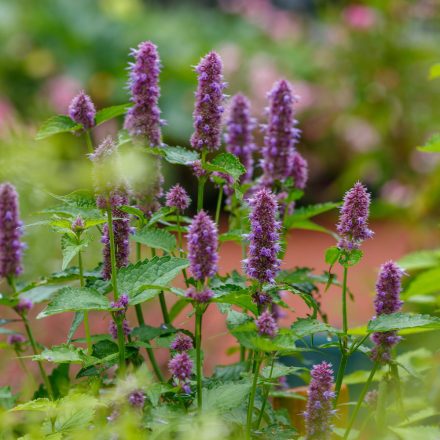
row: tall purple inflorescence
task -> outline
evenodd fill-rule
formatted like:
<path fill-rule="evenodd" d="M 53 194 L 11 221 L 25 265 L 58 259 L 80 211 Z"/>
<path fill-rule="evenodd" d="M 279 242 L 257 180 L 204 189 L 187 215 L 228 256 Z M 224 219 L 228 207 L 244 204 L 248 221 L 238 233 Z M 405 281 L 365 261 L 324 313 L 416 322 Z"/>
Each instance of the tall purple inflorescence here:
<path fill-rule="evenodd" d="M 267 310 L 261 314 L 255 322 L 257 327 L 258 333 L 263 336 L 267 336 L 271 338 L 275 337 L 278 331 L 278 327 L 275 319 L 271 312 Z"/>
<path fill-rule="evenodd" d="M 170 349 L 180 352 L 184 352 L 193 349 L 193 341 L 191 337 L 183 333 L 178 333 L 175 338 L 170 345 Z"/>
<path fill-rule="evenodd" d="M 291 176 L 293 179 L 295 187 L 302 190 L 305 189 L 307 183 L 308 177 L 308 164 L 306 160 L 299 152 L 295 151 L 295 152 L 291 158 Z"/>
<path fill-rule="evenodd" d="M 333 374 L 332 365 L 326 362 L 320 364 L 314 365 L 311 372 L 311 380 L 308 391 L 308 396 L 307 407 L 304 416 L 306 424 L 306 440 L 329 440 L 331 435 L 331 420 L 335 412 L 333 409 L 333 400 L 336 394 L 332 391 L 333 383 Z"/>
<path fill-rule="evenodd" d="M 280 267 L 280 262 L 277 256 L 280 249 L 279 240 L 279 232 L 281 225 L 277 218 L 278 205 L 274 195 L 268 190 L 264 188 L 257 192 L 249 202 L 251 209 L 250 219 L 251 223 L 251 232 L 248 237 L 250 242 L 248 253 L 248 258 L 244 261 L 246 272 L 249 276 L 257 280 L 261 283 L 273 283 Z"/>
<path fill-rule="evenodd" d="M 198 83 L 195 106 L 193 114 L 194 124 L 194 132 L 191 138 L 191 144 L 193 148 L 200 150 L 205 149 L 209 151 L 215 151 L 221 146 L 221 124 L 222 114 L 224 110 L 223 106 L 224 96 L 223 91 L 227 84 L 223 82 L 222 68 L 222 61 L 219 55 L 215 52 L 210 52 L 203 58 L 195 69 L 198 74 Z"/>
<path fill-rule="evenodd" d="M 95 126 L 95 122 L 96 110 L 94 105 L 90 97 L 86 95 L 84 91 L 81 91 L 78 95 L 74 97 L 69 106 L 68 112 L 71 119 L 77 123 L 82 125 L 84 130 L 88 130 Z"/>
<path fill-rule="evenodd" d="M 241 182 L 247 182 L 252 179 L 254 162 L 253 157 L 253 153 L 256 148 L 252 132 L 256 124 L 254 119 L 250 115 L 250 102 L 243 94 L 238 94 L 232 97 L 229 115 L 226 124 L 227 129 L 225 134 L 226 150 L 231 153 L 237 156 L 246 169 L 246 173 L 241 178 Z"/>
<path fill-rule="evenodd" d="M 191 376 L 193 368 L 193 362 L 190 357 L 186 352 L 176 354 L 169 362 L 168 365 L 169 370 L 173 377 L 176 384 L 181 385 L 185 392 L 189 392 L 189 380 Z"/>
<path fill-rule="evenodd" d="M 195 279 L 203 281 L 207 278 L 214 276 L 217 271 L 218 256 L 217 252 L 218 242 L 218 234 L 216 225 L 204 211 L 200 211 L 193 219 L 189 229 L 187 237 L 188 243 L 188 258 L 190 262 L 190 269 Z"/>
<path fill-rule="evenodd" d="M 158 104 L 160 93 L 159 85 L 160 61 L 156 46 L 152 42 L 148 41 L 139 44 L 137 49 L 132 49 L 131 54 L 135 57 L 135 62 L 130 64 L 130 69 L 129 88 L 131 92 L 131 100 L 134 104 L 128 111 L 125 120 L 124 127 L 133 136 L 138 136 L 147 139 L 151 147 L 156 147 L 162 145 L 161 134 L 161 125 L 165 124 L 160 118 L 160 110 Z"/>
<path fill-rule="evenodd" d="M 191 200 L 188 194 L 183 187 L 177 184 L 171 188 L 166 195 L 166 206 L 177 209 L 178 211 L 183 212 L 189 207 Z"/>
<path fill-rule="evenodd" d="M 376 290 L 377 294 L 374 302 L 375 306 L 376 316 L 395 313 L 399 311 L 403 303 L 400 299 L 401 283 L 401 279 L 405 271 L 392 261 L 389 261 L 382 265 L 376 285 Z M 396 331 L 388 331 L 390 332 L 373 333 L 372 340 L 376 346 L 372 349 L 371 356 L 374 361 L 385 363 L 391 360 L 391 348 L 401 340 Z"/>
<path fill-rule="evenodd" d="M 293 93 L 290 85 L 286 80 L 281 80 L 275 84 L 273 88 L 269 94 L 270 104 L 268 116 L 268 123 L 265 129 L 265 133 L 262 164 L 263 170 L 263 184 L 270 187 L 277 180 L 282 181 L 290 176 L 291 172 L 292 163 L 291 159 L 295 151 L 295 144 L 300 135 L 300 130 L 294 127 L 297 122 L 294 118 L 294 105 L 298 99 Z"/>
<path fill-rule="evenodd" d="M 357 249 L 363 241 L 372 237 L 373 233 L 368 227 L 368 223 L 370 200 L 370 195 L 365 187 L 359 181 L 345 194 L 343 204 L 340 210 L 340 215 L 339 222 L 337 226 L 337 231 L 341 238 L 338 244 L 339 248 L 348 250 Z"/>
<path fill-rule="evenodd" d="M 19 217 L 19 210 L 18 195 L 13 185 L 6 183 L 0 184 L 0 277 L 14 277 L 18 275 L 22 272 L 22 253 L 25 245 L 20 241 L 22 234 L 22 223 Z"/>

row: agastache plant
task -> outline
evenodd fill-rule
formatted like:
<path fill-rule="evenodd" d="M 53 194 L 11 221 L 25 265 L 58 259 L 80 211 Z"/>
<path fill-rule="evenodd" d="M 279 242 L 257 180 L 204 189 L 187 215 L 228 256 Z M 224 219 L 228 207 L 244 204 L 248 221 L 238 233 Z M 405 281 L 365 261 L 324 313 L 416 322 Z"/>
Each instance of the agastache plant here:
<path fill-rule="evenodd" d="M 307 161 L 296 149 L 300 131 L 296 128 L 294 87 L 285 80 L 277 82 L 269 96 L 268 123 L 264 130 L 261 167 L 257 167 L 255 122 L 250 113 L 250 101 L 242 94 L 233 95 L 227 119 L 222 120 L 225 86 L 220 55 L 211 51 L 197 66 L 198 83 L 194 108 L 194 133 L 188 141 L 192 149 L 167 144 L 162 140 L 159 100 L 159 53 L 153 42 L 143 42 L 134 50 L 129 83 L 132 107 L 123 105 L 97 111 L 84 93 L 75 98 L 68 115 L 54 117 L 39 130 L 40 138 L 66 126 L 87 136 L 90 162 L 94 187 L 58 196 L 54 209 L 39 209 L 46 218 L 34 226 L 48 225 L 61 236 L 62 269 L 32 280 L 23 272 L 22 226 L 15 187 L 7 183 L 0 184 L 0 276 L 6 281 L 1 285 L 0 306 L 9 308 L 0 320 L 1 347 L 11 352 L 27 375 L 26 362 L 36 360 L 43 381 L 30 404 L 22 402 L 23 394 L 12 394 L 6 386 L 0 388 L 0 406 L 7 405 L 7 411 L 0 411 L 0 426 L 6 427 L 6 438 L 60 436 L 109 438 L 137 433 L 142 437 L 168 438 L 190 432 L 195 438 L 210 435 L 224 439 L 295 438 L 326 440 L 341 432 L 331 424 L 345 425 L 344 439 L 348 439 L 376 373 L 380 370 L 377 403 L 374 416 L 355 426 L 361 438 L 367 424 L 375 427 L 374 438 L 384 438 L 407 429 L 408 423 L 385 426 L 384 417 L 389 401 L 398 401 L 392 424 L 402 413 L 398 370 L 402 364 L 392 357 L 402 328 L 439 329 L 439 318 L 401 312 L 402 269 L 391 260 L 383 265 L 376 283 L 375 317 L 355 332 L 348 329 L 348 269 L 361 261 L 363 242 L 373 236 L 369 223 L 370 194 L 359 181 L 346 193 L 340 212 L 335 245 L 326 251 L 327 272 L 320 274 L 304 265 L 292 268 L 286 256 L 289 229 L 306 227 L 317 233 L 326 229 L 311 220 L 311 214 L 337 208 L 339 203 L 295 207 L 307 186 L 309 171 Z M 37 312 L 39 319 L 66 313 L 74 315 L 67 337 L 57 337 L 60 345 L 46 347 L 36 340 L 29 324 Z M 212 368 L 211 357 L 202 354 L 202 318 L 215 316 L 205 314 L 208 309 L 227 322 L 223 330 L 203 340 L 222 354 L 225 334 L 237 340 L 227 351 L 233 362 Z M 364 360 L 373 364 L 356 404 L 349 404 L 349 381 L 344 382 L 348 360 L 357 351 L 368 354 Z M 186 182 L 170 185 L 161 173 L 162 161 L 189 167 L 199 180 L 197 205 L 193 207 Z M 102 139 L 94 148 L 89 132 L 110 115 L 125 115 L 124 129 L 115 136 Z M 329 287 L 342 290 L 342 313 L 332 316 L 321 307 L 321 294 Z M 240 241 L 243 266 L 229 269 L 223 249 Z M 210 181 L 219 189 L 215 215 L 203 201 L 204 184 Z M 335 385 L 326 349 L 339 345 L 341 356 Z M 87 247 L 98 232 L 102 239 L 102 254 L 98 263 Z M 301 410 L 291 408 L 289 401 L 307 388 L 308 398 Z M 140 169 L 142 162 L 126 165 L 133 153 L 150 157 L 152 166 Z M 27 420 L 17 412 L 37 409 L 36 422 L 26 433 Z M 291 390 L 291 375 L 305 379 L 310 370 L 310 385 Z M 93 326 L 105 319 L 110 323 L 107 334 L 95 334 Z M 290 294 L 309 308 L 303 315 L 295 303 L 294 317 Z M 324 361 L 310 368 L 310 358 L 318 352 Z M 343 276 L 340 281 L 332 270 L 336 263 L 342 266 Z M 48 377 L 45 363 L 59 364 Z M 83 321 L 85 338 L 75 335 Z M 226 151 L 219 153 L 223 130 Z M 426 432 L 437 434 L 437 426 L 428 426 Z M 78 364 L 74 378 L 68 364 Z M 162 316 L 152 305 L 158 298 Z M 351 412 L 348 424 L 344 422 L 344 411 Z M 412 398 L 410 406 L 425 409 Z M 229 196 L 224 211 L 221 195 Z M 175 295 L 175 301 L 165 301 L 165 295 Z M 290 408 L 291 422 L 282 412 Z M 295 246 L 296 258 L 305 251 Z M 431 264 L 439 260 L 436 250 Z M 16 329 L 24 324 L 23 336 Z M 342 317 L 342 329 L 335 328 Z M 202 358 L 207 360 L 204 372 Z"/>

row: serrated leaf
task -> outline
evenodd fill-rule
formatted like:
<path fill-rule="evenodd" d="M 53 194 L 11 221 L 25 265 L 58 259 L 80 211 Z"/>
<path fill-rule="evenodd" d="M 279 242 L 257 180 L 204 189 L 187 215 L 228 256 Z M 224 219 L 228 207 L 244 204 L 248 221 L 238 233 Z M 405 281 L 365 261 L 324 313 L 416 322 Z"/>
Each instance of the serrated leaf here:
<path fill-rule="evenodd" d="M 72 287 L 63 287 L 48 305 L 36 318 L 39 319 L 56 314 L 67 312 L 88 311 L 94 310 L 99 311 L 110 310 L 110 304 L 107 298 L 94 289 L 83 287 L 84 288 Z"/>
<path fill-rule="evenodd" d="M 81 251 L 87 247 L 90 242 L 86 239 L 79 239 L 70 235 L 64 234 L 61 239 L 61 246 L 63 258 L 62 266 L 62 270 L 65 270 L 74 257 Z"/>
<path fill-rule="evenodd" d="M 232 383 L 221 385 L 211 389 L 203 389 L 203 411 L 213 411 L 222 412 L 230 410 L 239 406 L 247 398 L 250 391 L 251 385 L 250 383 Z"/>
<path fill-rule="evenodd" d="M 65 345 L 54 346 L 49 349 L 44 349 L 39 355 L 35 355 L 31 358 L 35 361 L 46 361 L 56 363 L 82 363 L 86 356 L 86 355 L 83 349 L 74 346 L 70 344 Z"/>
<path fill-rule="evenodd" d="M 359 249 L 353 249 L 353 250 L 345 252 L 341 252 L 339 259 L 339 262 L 342 266 L 347 267 L 351 267 L 359 263 L 361 260 L 363 256 L 363 252 Z"/>
<path fill-rule="evenodd" d="M 168 146 L 166 145 L 155 149 L 154 148 L 153 152 L 160 155 L 164 157 L 166 161 L 172 164 L 189 165 L 196 161 L 200 159 L 199 153 L 195 151 L 186 149 L 180 146 Z"/>
<path fill-rule="evenodd" d="M 161 249 L 167 252 L 170 252 L 176 248 L 176 239 L 174 235 L 163 229 L 154 228 L 150 227 L 145 227 L 131 236 L 133 241 L 149 246 L 150 248 Z"/>
<path fill-rule="evenodd" d="M 399 266 L 406 270 L 415 270 L 432 268 L 440 265 L 440 249 L 436 249 L 432 250 L 426 250 L 414 252 L 406 255 L 397 261 Z"/>
<path fill-rule="evenodd" d="M 81 125 L 78 124 L 69 117 L 65 115 L 57 115 L 50 118 L 42 124 L 37 133 L 35 139 L 37 140 L 41 140 L 56 134 L 72 131 L 76 131 L 81 129 Z"/>
<path fill-rule="evenodd" d="M 143 341 L 149 341 L 157 337 L 170 334 L 171 333 L 175 333 L 177 330 L 173 327 L 164 325 L 160 327 L 153 327 L 145 324 L 141 326 L 133 329 L 132 335 L 138 338 Z"/>
<path fill-rule="evenodd" d="M 219 296 L 216 295 L 212 300 L 212 302 L 224 304 L 236 305 L 246 310 L 248 310 L 257 315 L 258 310 L 257 306 L 253 301 L 251 296 L 250 296 L 248 291 L 244 289 L 242 291 L 241 289 L 238 291 L 234 291 L 223 294 Z M 213 292 L 216 292 L 215 288 Z"/>
<path fill-rule="evenodd" d="M 188 260 L 169 256 L 155 257 L 150 260 L 146 260 L 121 268 L 118 272 L 118 285 L 120 291 L 128 294 L 130 299 L 130 304 L 133 305 L 143 302 L 159 292 L 159 289 L 149 289 L 144 287 L 149 285 L 164 286 L 174 279 L 179 274 L 181 270 L 189 266 Z"/>
<path fill-rule="evenodd" d="M 425 145 L 417 147 L 418 150 L 422 152 L 435 153 L 440 153 L 440 133 L 435 133 L 435 134 L 431 136 L 425 144 Z"/>
<path fill-rule="evenodd" d="M 209 171 L 215 171 L 225 173 L 231 176 L 236 182 L 240 177 L 240 176 L 246 172 L 246 168 L 242 165 L 239 159 L 234 155 L 230 153 L 220 153 L 209 163 L 205 163 L 205 169 Z"/>
<path fill-rule="evenodd" d="M 321 322 L 315 319 L 308 318 L 304 319 L 299 317 L 296 322 L 292 324 L 291 329 L 297 337 L 301 338 L 321 332 L 328 332 L 336 334 L 342 333 L 341 330 L 335 328 L 323 322 Z"/>
<path fill-rule="evenodd" d="M 131 105 L 130 103 L 127 103 L 119 105 L 113 106 L 101 109 L 96 114 L 95 120 L 97 126 L 109 120 L 126 113 L 128 109 Z"/>
<path fill-rule="evenodd" d="M 42 286 L 37 286 L 26 291 L 20 294 L 20 298 L 26 298 L 31 300 L 35 304 L 43 302 L 49 300 L 53 295 L 56 292 L 60 289 L 60 285 L 40 285 Z"/>
<path fill-rule="evenodd" d="M 393 314 L 385 315 L 379 315 L 376 319 L 369 321 L 367 328 L 369 332 L 385 332 L 395 330 L 414 328 L 423 328 L 440 329 L 440 318 L 428 315 L 414 314 L 398 312 Z"/>
<path fill-rule="evenodd" d="M 55 401 L 50 400 L 47 398 L 40 398 L 30 401 L 26 402 L 22 404 L 18 405 L 11 410 L 14 411 L 35 411 L 48 412 L 55 409 L 57 405 Z"/>

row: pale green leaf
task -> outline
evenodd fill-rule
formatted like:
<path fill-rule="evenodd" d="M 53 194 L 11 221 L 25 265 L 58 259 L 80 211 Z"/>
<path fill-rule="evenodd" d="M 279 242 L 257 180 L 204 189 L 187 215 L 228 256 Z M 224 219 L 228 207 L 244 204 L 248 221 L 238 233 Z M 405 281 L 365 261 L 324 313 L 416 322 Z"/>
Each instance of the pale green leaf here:
<path fill-rule="evenodd" d="M 36 135 L 35 140 L 41 140 L 56 134 L 73 131 L 78 131 L 82 126 L 78 124 L 69 117 L 65 115 L 56 115 L 45 121 L 39 129 Z"/>
<path fill-rule="evenodd" d="M 126 113 L 131 104 L 127 103 L 119 105 L 118 105 L 105 108 L 101 109 L 96 114 L 95 120 L 97 126 L 109 120 Z"/>
<path fill-rule="evenodd" d="M 404 440 L 413 440 L 417 439 L 430 440 L 440 440 L 440 428 L 437 426 L 416 426 L 414 427 L 407 427 L 403 428 L 393 427 L 388 427 L 391 431 L 398 435 L 399 439 Z"/>
<path fill-rule="evenodd" d="M 426 271 L 416 276 L 405 291 L 404 294 L 405 297 L 409 297 L 415 295 L 426 295 L 440 293 L 440 268 L 435 268 Z"/>
<path fill-rule="evenodd" d="M 415 270 L 432 268 L 440 265 L 440 249 L 436 249 L 432 250 L 426 250 L 414 252 L 406 255 L 397 261 L 399 266 L 406 270 Z"/>
<path fill-rule="evenodd" d="M 412 328 L 423 328 L 440 329 L 440 318 L 428 315 L 414 314 L 398 312 L 393 314 L 385 315 L 380 315 L 375 319 L 368 322 L 368 332 L 384 332 Z"/>
<path fill-rule="evenodd" d="M 62 270 L 65 270 L 74 257 L 80 252 L 88 246 L 89 242 L 87 239 L 79 239 L 75 236 L 64 234 L 61 239 L 61 247 L 63 258 L 62 266 Z"/>
<path fill-rule="evenodd" d="M 154 228 L 150 227 L 145 227 L 130 237 L 136 242 L 149 246 L 150 248 L 161 249 L 167 252 L 170 252 L 176 248 L 176 239 L 174 235 L 163 229 Z"/>
<path fill-rule="evenodd" d="M 307 336 L 313 335 L 320 332 L 327 332 L 337 334 L 342 333 L 341 330 L 335 328 L 323 322 L 321 322 L 315 319 L 308 318 L 304 319 L 299 317 L 296 322 L 292 324 L 291 329 L 296 336 L 300 338 Z"/>
<path fill-rule="evenodd" d="M 224 384 L 211 389 L 203 389 L 203 411 L 215 411 L 222 412 L 230 410 L 237 407 L 246 400 L 250 391 L 251 385 L 250 383 L 227 383 L 229 384 Z"/>
<path fill-rule="evenodd" d="M 49 349 L 45 349 L 38 355 L 34 355 L 32 359 L 35 361 L 46 361 L 56 363 L 82 363 L 85 358 L 86 354 L 82 348 L 76 347 L 70 344 L 65 344 L 67 345 L 53 346 Z"/>

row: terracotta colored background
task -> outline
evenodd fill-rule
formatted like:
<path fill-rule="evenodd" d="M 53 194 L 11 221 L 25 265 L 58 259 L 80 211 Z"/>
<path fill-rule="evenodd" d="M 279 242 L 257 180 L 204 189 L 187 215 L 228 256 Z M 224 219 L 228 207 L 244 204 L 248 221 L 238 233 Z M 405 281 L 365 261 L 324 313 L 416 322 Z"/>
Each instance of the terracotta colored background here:
<path fill-rule="evenodd" d="M 372 225 L 376 237 L 363 244 L 364 257 L 361 263 L 349 271 L 349 285 L 355 297 L 355 303 L 349 303 L 349 320 L 351 325 L 358 325 L 367 321 L 373 312 L 374 283 L 379 265 L 389 259 L 397 259 L 406 253 L 425 244 L 426 238 L 403 226 L 395 223 L 378 222 Z M 319 273 L 327 269 L 324 259 L 324 252 L 327 247 L 334 245 L 334 240 L 330 235 L 309 231 L 295 230 L 290 233 L 287 253 L 282 268 L 285 269 L 296 266 L 307 266 Z M 203 330 L 206 373 L 211 372 L 214 365 L 221 363 L 229 363 L 237 360 L 238 354 L 228 356 L 226 350 L 235 344 L 234 339 L 226 333 L 225 316 L 220 313 L 215 305 L 211 305 L 204 318 Z M 47 345 L 63 343 L 71 323 L 72 315 L 56 315 L 42 320 L 32 320 L 38 340 Z M 17 390 L 22 375 L 18 361 L 6 362 L 14 354 L 4 351 L 0 351 L 2 357 L 0 361 L 1 385 L 11 385 Z M 241 249 L 236 243 L 224 243 L 221 249 L 220 270 L 222 274 L 241 266 Z M 340 306 L 340 288 L 332 287 L 322 297 L 323 309 L 328 313 L 331 324 L 341 325 Z M 292 294 L 287 294 L 284 299 L 294 310 L 281 320 L 281 325 L 289 326 L 295 318 L 305 316 L 308 312 L 302 301 Z M 160 308 L 157 299 L 143 305 L 146 322 L 150 325 L 157 326 L 162 323 Z M 109 318 L 102 313 L 92 313 L 90 319 L 93 333 L 107 333 Z M 178 327 L 193 329 L 193 320 L 187 317 L 190 308 L 188 307 L 178 317 L 174 323 Z M 165 370 L 168 359 L 168 350 L 158 349 L 157 354 L 160 363 Z M 333 229 L 334 219 L 319 222 Z M 170 305 L 174 299 L 172 294 L 167 294 L 167 300 Z M 131 313 L 129 319 L 134 326 L 136 319 Z M 35 371 L 35 365 L 27 361 L 28 366 Z M 82 336 L 82 329 L 79 329 L 76 336 Z M 334 270 L 340 276 L 339 267 Z"/>

